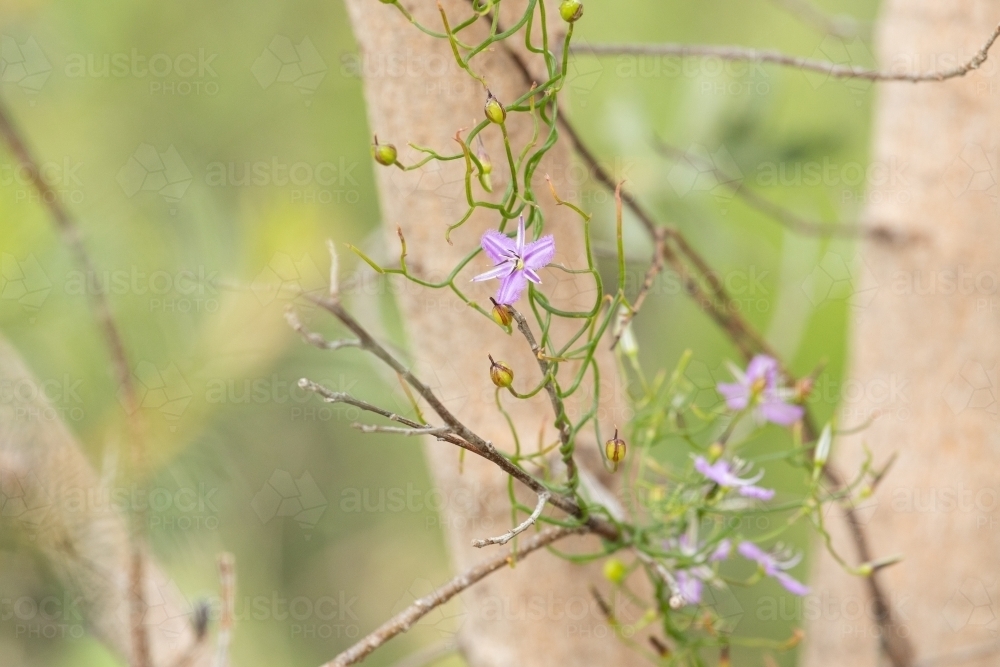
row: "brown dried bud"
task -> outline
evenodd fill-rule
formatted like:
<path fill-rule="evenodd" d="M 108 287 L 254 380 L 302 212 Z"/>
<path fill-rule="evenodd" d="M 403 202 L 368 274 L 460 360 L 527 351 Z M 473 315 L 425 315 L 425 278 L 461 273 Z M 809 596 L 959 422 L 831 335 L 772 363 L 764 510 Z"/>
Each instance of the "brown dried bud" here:
<path fill-rule="evenodd" d="M 499 303 L 491 297 L 490 300 L 494 305 L 491 314 L 494 321 L 499 325 L 505 328 L 509 327 L 513 320 L 513 315 L 509 306 Z"/>
<path fill-rule="evenodd" d="M 626 456 L 627 449 L 625 441 L 618 437 L 618 430 L 616 427 L 613 439 L 607 441 L 605 445 L 605 450 L 607 458 L 614 463 L 616 467 Z"/>

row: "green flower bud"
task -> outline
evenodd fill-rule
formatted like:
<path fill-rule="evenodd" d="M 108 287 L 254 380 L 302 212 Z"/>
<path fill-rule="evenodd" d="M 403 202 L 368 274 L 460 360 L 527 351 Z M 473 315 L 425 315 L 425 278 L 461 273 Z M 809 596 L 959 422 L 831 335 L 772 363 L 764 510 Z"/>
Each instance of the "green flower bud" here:
<path fill-rule="evenodd" d="M 487 175 L 491 173 L 493 166 L 490 157 L 486 151 L 482 139 L 481 135 L 477 135 L 477 148 L 476 155 L 482 166 L 483 173 Z"/>
<path fill-rule="evenodd" d="M 499 303 L 491 297 L 490 300 L 494 305 L 491 314 L 494 321 L 499 325 L 505 328 L 509 327 L 513 319 L 513 315 L 509 306 Z"/>
<path fill-rule="evenodd" d="M 495 386 L 502 388 L 507 388 L 511 386 L 514 378 L 513 370 L 504 362 L 497 362 L 490 355 L 489 358 L 491 363 L 490 372 L 490 377 Z"/>
<path fill-rule="evenodd" d="M 394 145 L 390 144 L 379 144 L 376 135 L 374 141 L 371 147 L 372 154 L 375 160 L 380 164 L 386 166 L 391 166 L 395 164 L 397 159 L 397 151 Z"/>
<path fill-rule="evenodd" d="M 579 0 L 563 0 L 559 8 L 560 14 L 564 21 L 572 24 L 582 17 L 584 8 L 583 3 Z"/>
<path fill-rule="evenodd" d="M 618 464 L 625 458 L 627 449 L 625 441 L 618 437 L 618 431 L 616 427 L 613 439 L 607 441 L 605 445 L 605 451 L 607 458 L 615 464 L 616 470 Z"/>
<path fill-rule="evenodd" d="M 623 562 L 616 558 L 609 558 L 605 563 L 603 569 L 604 577 L 609 581 L 615 584 L 621 583 L 624 579 L 627 573 L 627 568 Z"/>
<path fill-rule="evenodd" d="M 724 452 L 724 446 L 718 442 L 714 442 L 709 448 L 707 453 L 708 455 L 707 457 L 710 463 L 714 463 L 721 457 Z"/>
<path fill-rule="evenodd" d="M 500 124 L 504 122 L 506 118 L 506 111 L 503 106 L 492 93 L 488 91 L 488 97 L 484 109 L 485 115 L 492 123 Z"/>

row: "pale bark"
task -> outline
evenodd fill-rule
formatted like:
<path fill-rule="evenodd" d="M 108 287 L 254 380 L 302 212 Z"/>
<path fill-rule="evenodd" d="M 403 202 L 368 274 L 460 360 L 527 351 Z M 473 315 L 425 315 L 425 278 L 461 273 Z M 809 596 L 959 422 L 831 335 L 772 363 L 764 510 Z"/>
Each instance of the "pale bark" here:
<path fill-rule="evenodd" d="M 880 463 L 897 451 L 900 457 L 871 500 L 862 505 L 874 556 L 903 555 L 906 560 L 882 572 L 881 580 L 896 611 L 897 632 L 913 643 L 916 664 L 996 665 L 998 660 L 1000 533 L 1000 434 L 997 419 L 997 364 L 1000 353 L 1000 296 L 997 292 L 1000 245 L 996 197 L 997 149 L 1000 138 L 1000 85 L 995 61 L 988 61 L 982 70 L 952 81 L 917 85 L 879 84 L 872 162 L 895 170 L 895 185 L 871 185 L 870 219 L 890 221 L 927 238 L 922 243 L 901 247 L 865 240 L 856 259 L 860 275 L 870 272 L 879 285 L 873 301 L 858 312 L 853 330 L 850 375 L 854 383 L 843 418 L 844 426 L 856 424 L 875 412 L 885 414 L 860 435 L 838 440 L 836 459 L 842 470 L 856 469 L 862 458 L 862 443 L 868 443 Z M 948 66 L 965 59 L 977 49 L 1000 17 L 997 4 L 983 0 L 889 0 L 883 10 L 878 38 L 881 66 L 922 70 Z M 828 556 L 820 556 L 815 568 L 815 594 L 822 603 L 808 619 L 806 665 L 889 665 L 879 654 L 879 639 L 868 596 L 860 581 L 843 573 Z M 838 517 L 833 530 L 840 545 L 849 543 Z"/>
<path fill-rule="evenodd" d="M 132 635 L 128 597 L 131 547 L 125 521 L 111 501 L 113 489 L 99 477 L 54 408 L 46 401 L 42 389 L 14 349 L 0 337 L 0 387 L 4 392 L 0 405 L 0 530 L 20 537 L 35 550 L 74 596 L 79 596 L 88 629 L 124 661 L 130 660 Z M 190 606 L 170 577 L 147 558 L 145 594 L 147 609 L 143 619 L 154 667 L 207 667 L 212 663 L 208 646 L 195 643 Z"/>
<path fill-rule="evenodd" d="M 576 566 L 542 554 L 512 569 L 494 574 L 463 595 L 468 614 L 461 632 L 461 647 L 470 664 L 480 667 L 489 665 L 630 664 L 639 657 L 611 635 L 587 588 L 599 578 L 596 568 Z M 484 89 L 455 66 L 447 41 L 432 39 L 409 24 L 397 9 L 368 0 L 346 0 L 361 54 L 369 122 L 381 142 L 396 144 L 405 163 L 417 159 L 405 146 L 409 141 L 449 154 L 459 149 L 453 138 L 459 128 L 470 129 L 483 118 Z M 513 337 L 472 311 L 447 290 L 431 290 L 409 286 L 397 298 L 407 325 L 416 372 L 441 393 L 449 410 L 503 450 L 514 449 L 508 427 L 494 405 L 494 389 L 489 378 L 487 353 L 512 365 L 519 389 L 534 386 L 542 377 L 525 341 L 515 330 Z M 405 174 L 394 168 L 379 168 L 377 175 L 389 258 L 398 247 L 395 229 L 398 224 L 407 238 L 409 267 L 421 277 L 440 279 L 478 243 L 483 230 L 500 222 L 498 215 L 479 212 L 452 236 L 454 247 L 445 243 L 445 227 L 459 219 L 467 208 L 461 186 L 464 165 L 457 161 Z M 468 455 L 460 472 L 457 449 L 447 443 L 428 442 L 425 453 L 433 475 L 447 502 L 441 514 L 455 567 L 461 571 L 484 559 L 483 551 L 472 547 L 473 540 L 502 534 L 512 525 L 504 475 L 489 463 Z M 554 206 L 542 176 L 548 172 L 564 197 L 573 196 L 566 177 L 571 158 L 565 146 L 559 144 L 543 161 L 534 187 L 545 213 L 546 232 L 556 235 L 558 262 L 577 268 L 586 267 L 581 220 L 570 211 Z M 557 440 L 552 409 L 544 392 L 529 401 L 517 402 L 505 396 L 526 448 L 533 451 L 543 430 L 546 444 Z M 528 89 L 522 74 L 499 46 L 472 61 L 500 101 L 510 101 Z M 594 295 L 593 278 L 543 270 L 543 290 L 561 307 L 590 308 Z M 606 344 L 597 357 L 602 367 L 602 425 L 625 422 L 623 394 Z M 464 289 L 486 307 L 495 284 L 469 284 L 471 276 L 488 268 L 488 260 L 480 256 L 457 279 Z M 498 182 L 508 177 L 500 131 L 494 125 L 483 133 Z M 530 139 L 531 124 L 524 116 L 511 114 L 508 121 L 515 153 Z M 407 6 L 423 24 L 440 31 L 441 21 L 433 3 L 407 2 Z M 470 14 L 467 0 L 449 0 L 442 3 L 453 23 Z M 597 444 L 589 431 L 578 439 L 582 460 L 597 461 Z M 565 545 L 568 550 L 598 547 L 595 539 L 571 538 Z M 508 26 L 525 3 L 505 1 L 503 15 Z M 563 340 L 575 324 L 555 326 L 556 340 Z M 535 506 L 534 496 L 520 494 L 526 505 Z M 573 400 L 573 416 L 580 417 L 582 406 Z M 469 31 L 483 37 L 482 25 Z M 555 14 L 549 28 L 561 26 Z M 523 37 L 511 41 L 523 48 Z M 587 609 L 581 618 L 571 611 Z"/>

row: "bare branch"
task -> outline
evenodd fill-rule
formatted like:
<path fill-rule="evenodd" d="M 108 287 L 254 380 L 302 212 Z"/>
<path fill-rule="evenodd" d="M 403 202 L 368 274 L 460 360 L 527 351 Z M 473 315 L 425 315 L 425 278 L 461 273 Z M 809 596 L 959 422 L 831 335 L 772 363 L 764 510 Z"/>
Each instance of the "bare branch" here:
<path fill-rule="evenodd" d="M 385 348 L 351 315 L 346 311 L 338 300 L 326 299 L 304 295 L 332 314 L 357 336 L 362 348 L 371 353 L 391 368 L 424 399 L 451 429 L 454 433 L 437 437 L 469 450 L 493 462 L 504 472 L 521 482 L 537 494 L 549 491 L 544 484 L 495 449 L 493 445 L 475 433 L 453 415 L 440 401 L 430 388 L 425 385 Z M 587 516 L 575 499 L 568 495 L 556 494 L 551 497 L 551 504 L 570 515 L 582 519 L 591 530 L 609 539 L 616 540 L 621 537 L 618 527 L 602 518 L 591 515 Z M 299 386 L 317 392 L 330 402 L 345 402 L 382 415 L 412 427 L 416 422 L 406 421 L 386 411 L 342 393 L 333 392 L 304 378 L 299 381 Z M 416 428 L 423 428 L 426 424 L 418 424 Z"/>
<path fill-rule="evenodd" d="M 290 327 L 300 334 L 304 341 L 320 349 L 329 350 L 336 350 L 347 347 L 353 347 L 357 348 L 361 347 L 360 341 L 355 339 L 345 339 L 333 341 L 328 341 L 319 334 L 308 330 L 302 323 L 293 307 L 289 306 L 285 312 L 285 317 Z"/>
<path fill-rule="evenodd" d="M 980 50 L 964 63 L 952 68 L 922 72 L 897 72 L 877 70 L 794 56 L 771 50 L 763 50 L 734 46 L 696 45 L 672 43 L 654 44 L 580 44 L 571 47 L 571 53 L 578 55 L 610 56 L 619 55 L 646 55 L 680 57 L 712 57 L 724 60 L 768 63 L 821 73 L 833 78 L 848 78 L 875 81 L 897 81 L 917 83 L 922 82 L 941 81 L 963 76 L 979 68 L 986 60 L 990 50 L 1000 35 L 1000 25 L 996 26 Z"/>
<path fill-rule="evenodd" d="M 406 428 L 385 426 L 356 423 L 351 426 L 365 433 L 385 433 L 400 434 L 408 436 L 430 435 L 441 436 L 451 433 L 451 429 L 447 427 L 434 427 Z"/>
<path fill-rule="evenodd" d="M 503 545 L 533 525 L 541 514 L 546 504 L 551 496 L 548 492 L 539 493 L 537 506 L 530 516 L 521 524 L 513 528 L 501 536 L 472 541 L 472 545 L 477 548 L 481 548 L 493 544 Z"/>
<path fill-rule="evenodd" d="M 587 533 L 585 528 L 572 528 L 556 527 L 547 529 L 527 540 L 521 548 L 514 553 L 497 555 L 457 576 L 449 582 L 426 596 L 418 599 L 408 607 L 351 647 L 320 667 L 345 667 L 359 662 L 376 649 L 394 637 L 408 630 L 421 618 L 434 609 L 444 604 L 454 596 L 496 571 L 515 561 L 522 559 L 531 553 L 569 535 Z"/>

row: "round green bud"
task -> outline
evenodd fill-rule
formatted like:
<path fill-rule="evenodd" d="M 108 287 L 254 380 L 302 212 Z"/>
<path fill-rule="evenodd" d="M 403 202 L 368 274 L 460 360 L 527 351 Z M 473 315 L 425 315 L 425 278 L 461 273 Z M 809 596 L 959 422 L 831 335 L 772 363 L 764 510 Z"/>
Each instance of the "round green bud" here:
<path fill-rule="evenodd" d="M 579 0 L 563 0 L 559 9 L 560 14 L 564 21 L 570 23 L 574 23 L 582 17 L 584 9 L 583 3 Z"/>
<path fill-rule="evenodd" d="M 495 361 L 491 355 L 489 358 L 491 363 L 490 372 L 491 379 L 495 386 L 502 388 L 507 388 L 511 386 L 514 378 L 513 370 L 504 362 Z"/>
<path fill-rule="evenodd" d="M 386 166 L 391 166 L 396 163 L 397 157 L 397 151 L 394 145 L 390 144 L 379 144 L 376 136 L 374 142 L 371 147 L 372 154 L 375 160 L 380 164 Z"/>
<path fill-rule="evenodd" d="M 604 562 L 603 571 L 604 577 L 609 581 L 615 584 L 621 583 L 624 579 L 627 573 L 627 569 L 624 563 L 620 560 L 616 558 L 610 558 Z"/>
<path fill-rule="evenodd" d="M 506 111 L 503 106 L 492 93 L 488 93 L 488 97 L 484 109 L 485 116 L 493 123 L 500 124 L 504 122 L 506 118 Z"/>

